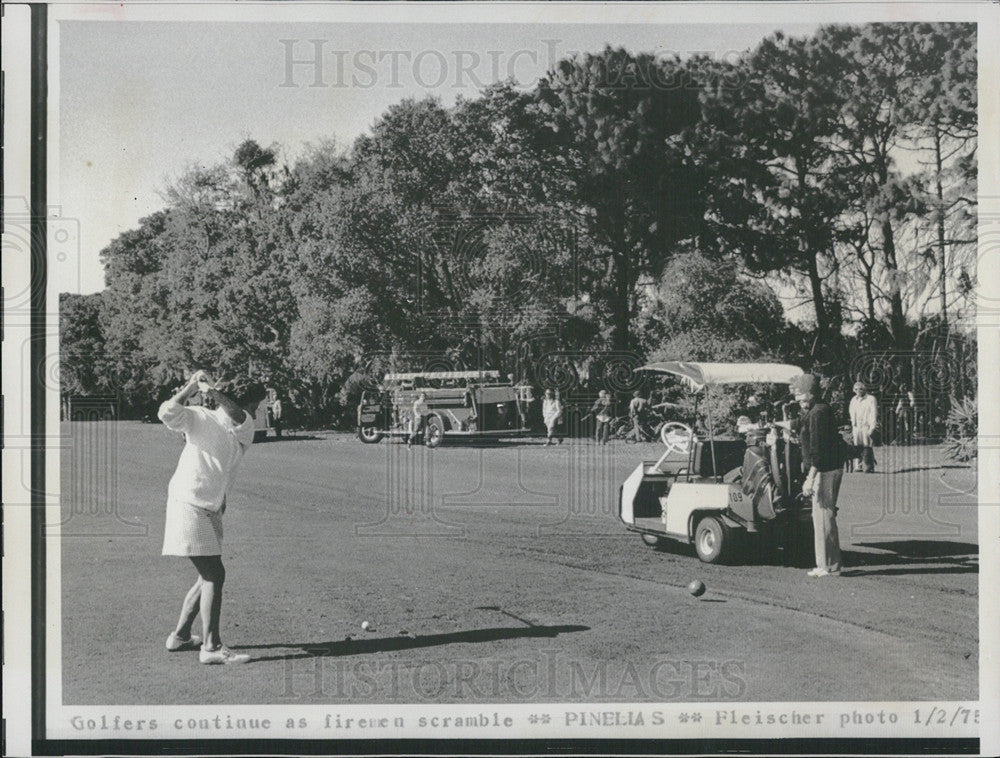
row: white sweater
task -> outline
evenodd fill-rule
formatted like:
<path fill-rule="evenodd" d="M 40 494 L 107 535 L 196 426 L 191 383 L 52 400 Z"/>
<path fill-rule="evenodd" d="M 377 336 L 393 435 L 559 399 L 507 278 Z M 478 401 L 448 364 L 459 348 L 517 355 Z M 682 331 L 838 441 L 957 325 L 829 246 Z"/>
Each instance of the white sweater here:
<path fill-rule="evenodd" d="M 231 481 L 245 450 L 253 443 L 255 421 L 248 413 L 243 424 L 236 425 L 222 408 L 211 411 L 199 406 L 189 407 L 168 399 L 159 408 L 158 417 L 168 428 L 186 434 L 186 444 L 181 453 L 176 470 L 168 485 L 168 498 L 190 504 L 213 512 L 220 510 Z"/>

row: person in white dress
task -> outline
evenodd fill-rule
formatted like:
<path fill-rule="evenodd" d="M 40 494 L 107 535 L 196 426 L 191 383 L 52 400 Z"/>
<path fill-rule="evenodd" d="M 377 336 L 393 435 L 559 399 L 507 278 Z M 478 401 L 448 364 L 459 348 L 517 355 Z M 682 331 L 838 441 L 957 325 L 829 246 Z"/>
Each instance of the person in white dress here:
<path fill-rule="evenodd" d="M 222 643 L 220 628 L 221 605 L 225 571 L 222 559 L 222 517 L 226 507 L 226 496 L 243 455 L 253 442 L 255 424 L 252 411 L 266 395 L 265 386 L 246 380 L 230 383 L 225 393 L 212 384 L 204 371 L 196 371 L 180 390 L 160 406 L 158 416 L 168 429 L 185 434 L 185 443 L 175 472 L 169 483 L 162 555 L 189 557 L 198 572 L 198 579 L 185 596 L 177 626 L 167 639 L 167 649 L 173 651 L 200 648 L 200 662 L 208 664 L 245 663 L 250 656 L 233 652 Z M 199 391 L 215 408 L 185 405 L 185 401 Z M 200 611 L 202 619 L 202 637 L 191 634 L 193 623 Z"/>
<path fill-rule="evenodd" d="M 553 438 L 557 436 L 556 433 L 557 427 L 561 421 L 563 409 L 560 401 L 550 388 L 545 391 L 542 407 L 542 413 L 547 432 L 547 445 L 553 444 Z M 561 445 L 563 438 L 559 434 L 558 440 Z"/>
<path fill-rule="evenodd" d="M 875 397 L 868 393 L 866 384 L 859 381 L 854 384 L 855 397 L 851 399 L 849 409 L 853 438 L 853 444 L 860 449 L 860 471 L 867 473 L 873 473 L 875 464 L 872 435 L 877 425 L 877 405 Z"/>

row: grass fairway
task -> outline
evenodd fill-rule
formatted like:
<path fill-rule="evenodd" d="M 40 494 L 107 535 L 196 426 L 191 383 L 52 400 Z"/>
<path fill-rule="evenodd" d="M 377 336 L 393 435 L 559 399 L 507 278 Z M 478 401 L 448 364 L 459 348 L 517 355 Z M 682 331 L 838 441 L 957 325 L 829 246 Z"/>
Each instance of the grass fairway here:
<path fill-rule="evenodd" d="M 158 424 L 77 422 L 63 425 L 61 590 L 63 703 L 70 704 L 607 701 L 965 700 L 978 698 L 978 546 L 973 469 L 944 462 L 936 448 L 879 448 L 879 473 L 845 475 L 839 522 L 847 569 L 840 579 L 809 580 L 803 570 L 773 565 L 707 566 L 682 546 L 662 553 L 647 547 L 616 520 L 616 488 L 641 457 L 657 457 L 658 447 L 617 444 L 602 448 L 581 441 L 545 448 L 535 441 L 481 448 L 448 444 L 434 451 L 388 442 L 365 446 L 351 435 L 318 433 L 255 445 L 243 461 L 225 518 L 224 560 L 228 571 L 221 629 L 226 643 L 254 656 L 247 666 L 202 667 L 195 653 L 167 653 L 163 644 L 195 573 L 187 559 L 160 557 L 165 495 L 183 440 Z M 687 594 L 686 584 L 699 577 L 709 588 L 700 601 Z"/>

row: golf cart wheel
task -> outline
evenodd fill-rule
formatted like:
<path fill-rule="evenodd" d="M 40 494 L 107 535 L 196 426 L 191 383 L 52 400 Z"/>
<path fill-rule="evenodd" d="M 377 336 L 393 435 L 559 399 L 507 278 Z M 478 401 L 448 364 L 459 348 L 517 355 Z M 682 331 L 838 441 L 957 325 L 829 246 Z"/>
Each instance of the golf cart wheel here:
<path fill-rule="evenodd" d="M 707 563 L 722 563 L 728 560 L 731 554 L 735 536 L 732 529 L 727 526 L 718 518 L 714 516 L 706 516 L 698 522 L 695 532 L 695 546 L 697 554 L 700 560 Z"/>
<path fill-rule="evenodd" d="M 664 544 L 663 538 L 657 535 L 648 533 L 640 533 L 642 541 L 648 546 L 657 549 L 661 548 Z"/>
<path fill-rule="evenodd" d="M 374 427 L 370 426 L 362 426 L 358 428 L 357 436 L 364 444 L 371 444 L 378 443 L 384 435 Z"/>
<path fill-rule="evenodd" d="M 442 442 L 445 434 L 443 422 L 439 418 L 435 417 L 428 420 L 425 429 L 425 445 L 429 448 L 437 448 Z"/>

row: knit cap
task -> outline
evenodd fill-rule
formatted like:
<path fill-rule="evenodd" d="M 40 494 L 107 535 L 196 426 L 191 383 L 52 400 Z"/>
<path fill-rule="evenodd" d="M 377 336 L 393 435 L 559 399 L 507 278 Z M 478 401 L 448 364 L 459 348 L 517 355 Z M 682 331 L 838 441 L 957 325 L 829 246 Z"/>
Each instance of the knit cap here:
<path fill-rule="evenodd" d="M 815 398 L 820 396 L 821 389 L 819 377 L 815 375 L 807 373 L 794 377 L 790 383 L 790 389 L 793 394 L 808 394 Z"/>

